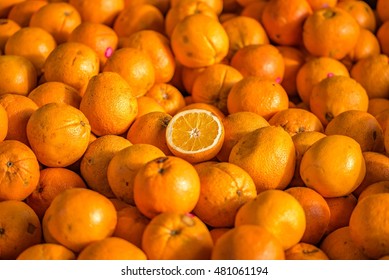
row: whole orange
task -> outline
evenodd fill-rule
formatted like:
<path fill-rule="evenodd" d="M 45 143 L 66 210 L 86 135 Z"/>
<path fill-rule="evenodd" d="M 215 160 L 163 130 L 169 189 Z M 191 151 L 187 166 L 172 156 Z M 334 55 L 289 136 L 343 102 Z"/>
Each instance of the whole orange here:
<path fill-rule="evenodd" d="M 49 167 L 64 167 L 72 164 L 82 157 L 89 143 L 90 133 L 90 128 L 89 121 L 79 109 L 64 103 L 49 103 L 37 109 L 31 116 L 28 121 L 26 130 L 28 139 L 32 149 L 41 163 Z"/>
<path fill-rule="evenodd" d="M 5 140 L 0 143 L 0 201 L 7 200 L 23 200 L 32 193 L 38 184 L 40 175 L 39 168 L 39 164 L 35 155 L 31 149 L 26 145 L 16 140 Z"/>
<path fill-rule="evenodd" d="M 310 54 L 317 56 L 326 56 L 341 60 L 344 57 L 353 49 L 357 42 L 360 30 L 360 27 L 357 21 L 345 10 L 335 7 L 328 7 L 326 8 L 316 10 L 310 15 L 306 19 L 303 26 L 303 32 L 302 36 L 303 40 L 303 44 Z"/>
<path fill-rule="evenodd" d="M 149 260 L 204 260 L 210 259 L 213 246 L 212 238 L 208 228 L 199 218 L 193 215 L 168 211 L 155 216 L 146 227 L 142 239 L 142 248 Z"/>
<path fill-rule="evenodd" d="M 13 200 L 0 201 L 0 249 L 1 247 L 0 256 L 0 260 L 9 260 L 16 259 L 18 255 L 26 249 L 41 242 L 42 232 L 40 220 L 32 209 L 25 202 Z"/>
<path fill-rule="evenodd" d="M 200 178 L 195 168 L 188 162 L 178 157 L 171 156 L 160 157 L 150 161 L 138 170 L 134 182 L 134 198 L 135 204 L 142 213 L 147 217 L 152 218 L 161 213 L 166 211 L 181 213 L 186 213 L 192 211 L 195 207 L 199 198 L 200 192 Z"/>
<path fill-rule="evenodd" d="M 258 194 L 256 198 L 244 204 L 238 211 L 235 218 L 235 227 L 248 224 L 257 225 L 264 227 L 269 232 L 280 242 L 284 250 L 286 250 L 299 243 L 306 229 L 306 219 L 303 207 L 301 205 L 295 197 L 285 191 L 279 190 L 267 190 Z"/>
<path fill-rule="evenodd" d="M 320 139 L 313 144 L 304 154 L 301 160 L 300 169 L 300 174 L 302 179 L 307 186 L 315 190 L 325 197 L 335 197 L 348 195 L 356 189 L 362 181 L 366 173 L 366 167 L 361 148 L 358 142 L 350 137 L 342 135 L 331 135 Z"/>
<path fill-rule="evenodd" d="M 72 188 L 63 191 L 55 197 L 44 215 L 42 223 L 44 230 L 45 239 L 49 236 L 53 238 L 57 243 L 61 244 L 75 252 L 79 252 L 88 245 L 95 241 L 101 240 L 112 235 L 114 231 L 117 221 L 117 216 L 116 211 L 111 201 L 103 195 L 89 189 L 79 188 Z"/>
<path fill-rule="evenodd" d="M 229 158 L 229 162 L 237 165 L 244 169 L 253 179 L 258 193 L 271 189 L 285 189 L 290 182 L 293 176 L 296 162 L 295 148 L 290 135 L 282 127 L 269 126 L 265 126 L 248 133 L 241 138 L 232 149 Z"/>

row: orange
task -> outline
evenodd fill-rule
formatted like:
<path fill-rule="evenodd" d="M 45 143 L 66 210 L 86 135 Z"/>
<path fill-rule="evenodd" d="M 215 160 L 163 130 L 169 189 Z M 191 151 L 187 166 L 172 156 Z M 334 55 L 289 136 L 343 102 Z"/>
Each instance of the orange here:
<path fill-rule="evenodd" d="M 100 68 L 102 69 L 106 61 L 113 53 L 117 49 L 118 45 L 118 37 L 114 30 L 110 27 L 104 24 L 100 23 L 85 22 L 81 22 L 69 35 L 68 41 L 73 42 L 77 42 L 82 43 L 88 46 L 94 50 L 97 54 L 99 58 L 100 62 Z"/>
<path fill-rule="evenodd" d="M 135 97 L 143 96 L 152 87 L 155 82 L 155 72 L 153 64 L 151 59 L 149 55 L 145 51 L 134 48 L 121 48 L 116 51 L 109 57 L 104 66 L 102 70 L 104 72 L 114 72 L 119 74 L 128 84 L 132 90 Z"/>
<path fill-rule="evenodd" d="M 56 195 L 57 195 L 64 190 L 70 188 L 86 188 L 86 185 L 81 177 L 76 173 L 68 169 L 64 168 L 46 168 L 40 171 L 39 182 L 36 186 L 33 192 L 26 198 L 25 202 L 33 209 L 40 219 L 42 219 L 45 212 Z"/>
<path fill-rule="evenodd" d="M 288 260 L 328 260 L 328 256 L 319 248 L 316 246 L 312 244 L 301 242 L 292 247 L 285 251 L 285 259 Z"/>
<path fill-rule="evenodd" d="M 372 9 L 366 1 L 342 1 L 337 4 L 336 7 L 343 9 L 352 15 L 358 23 L 359 24 L 361 28 L 365 28 L 372 32 L 375 32 L 377 24 L 376 23 L 376 16 L 373 9 Z"/>
<path fill-rule="evenodd" d="M 388 170 L 389 164 L 389 158 L 386 154 L 374 152 L 364 152 L 363 154 L 366 166 L 366 174 L 363 180 L 357 189 L 352 193 L 358 197 L 361 192 L 369 185 L 376 182 L 380 181 L 389 180 L 389 174 Z"/>
<path fill-rule="evenodd" d="M 345 226 L 348 226 L 350 217 L 358 201 L 356 197 L 352 194 L 348 194 L 350 195 L 329 198 L 325 198 L 330 209 L 330 221 L 327 229 L 325 235 L 327 235 L 335 230 Z"/>
<path fill-rule="evenodd" d="M 105 24 L 111 27 L 119 13 L 124 9 L 124 0 L 69 0 L 68 2 L 77 9 L 81 16 L 82 21 L 85 22 L 100 23 Z"/>
<path fill-rule="evenodd" d="M 114 22 L 113 28 L 119 38 L 131 36 L 134 33 L 143 30 L 153 30 L 160 33 L 164 32 L 164 17 L 160 10 L 156 7 L 152 5 L 148 4 L 140 4 L 136 5 L 130 5 L 126 7 L 119 13 Z"/>
<path fill-rule="evenodd" d="M 108 135 L 119 135 L 125 133 L 135 119 L 138 112 L 137 103 L 135 95 L 135 91 L 117 72 L 103 72 L 90 78 L 80 104 L 80 109 L 88 119 L 90 123 L 92 132 L 97 136 Z"/>
<path fill-rule="evenodd" d="M 244 111 L 233 113 L 223 118 L 222 121 L 225 133 L 224 140 L 222 147 L 218 154 L 216 156 L 219 161 L 226 162 L 228 161 L 230 153 L 233 147 L 244 135 L 257 129 L 265 126 L 269 126 L 269 124 L 264 118 L 257 114 L 250 112 Z"/>
<path fill-rule="evenodd" d="M 149 260 L 205 260 L 210 259 L 213 246 L 212 238 L 206 225 L 198 218 L 190 214 L 185 214 L 174 212 L 165 212 L 154 217 L 146 227 L 142 239 L 142 248 Z"/>
<path fill-rule="evenodd" d="M 16 259 L 18 255 L 26 249 L 41 242 L 42 233 L 41 226 L 39 219 L 33 210 L 25 203 L 21 201 L 12 200 L 0 201 L 0 218 L 1 222 L 0 229 L 0 246 L 1 250 L 0 255 L 0 259 L 5 260 L 11 260 Z"/>
<path fill-rule="evenodd" d="M 276 47 L 270 44 L 259 44 L 254 45 L 248 45 L 237 50 L 232 58 L 231 57 L 230 65 L 238 70 L 245 77 L 251 76 L 255 76 L 263 80 L 268 80 L 279 83 L 282 81 L 284 74 L 285 66 L 284 62 L 283 57 Z"/>
<path fill-rule="evenodd" d="M 214 114 L 221 120 L 225 117 L 225 114 L 222 112 L 216 107 L 214 105 L 202 102 L 191 102 L 191 103 L 187 105 L 180 109 L 177 113 L 185 110 L 196 109 L 203 109 L 211 112 Z"/>
<path fill-rule="evenodd" d="M 389 67 L 388 63 L 389 57 L 383 54 L 379 54 L 377 55 L 373 55 L 360 60 L 352 67 L 351 72 L 351 77 L 361 84 L 365 89 L 370 99 L 371 98 L 389 98 Z"/>
<path fill-rule="evenodd" d="M 358 201 L 360 201 L 366 197 L 372 195 L 380 193 L 388 193 L 389 191 L 389 181 L 379 181 L 368 186 L 362 191 L 358 197 Z"/>
<path fill-rule="evenodd" d="M 200 192 L 200 179 L 195 168 L 188 162 L 178 157 L 171 156 L 157 158 L 146 163 L 138 171 L 134 180 L 134 202 L 142 214 L 149 218 L 152 218 L 163 212 L 167 212 L 188 213 L 194 209 L 199 198 Z"/>
<path fill-rule="evenodd" d="M 270 125 L 276 126 L 280 126 L 287 132 L 292 136 L 299 133 L 306 131 L 311 131 L 324 132 L 323 126 L 318 117 L 311 112 L 303 109 L 297 108 L 290 108 L 279 111 L 271 117 L 268 121 Z"/>
<path fill-rule="evenodd" d="M 132 145 L 132 143 L 125 138 L 120 136 L 108 134 L 97 138 L 97 139 L 90 143 L 82 157 L 80 164 L 80 171 L 83 178 L 91 189 L 110 198 L 115 197 L 109 185 L 107 174 L 108 166 L 111 160 L 119 151 Z"/>
<path fill-rule="evenodd" d="M 141 96 L 137 98 L 138 112 L 136 118 L 138 118 L 148 113 L 157 111 L 158 112 L 165 112 L 165 110 L 155 99 L 148 96 Z"/>
<path fill-rule="evenodd" d="M 218 108 L 225 114 L 227 114 L 227 98 L 232 86 L 243 78 L 242 74 L 237 70 L 231 66 L 223 64 L 215 64 L 205 68 L 202 72 L 198 74 L 193 83 L 191 94 L 194 102 L 201 102 L 211 104 Z"/>
<path fill-rule="evenodd" d="M 166 142 L 170 150 L 173 154 L 182 158 L 192 163 L 195 163 L 209 160 L 215 157 L 222 147 L 224 139 L 224 128 L 221 120 L 216 115 L 209 111 L 201 109 L 187 109 L 189 110 L 184 110 L 174 115 L 166 127 Z"/>
<path fill-rule="evenodd" d="M 0 124 L 1 122 L 0 131 L 0 142 L 1 142 L 6 138 L 8 131 L 8 116 L 7 112 L 1 104 L 0 107 Z"/>
<path fill-rule="evenodd" d="M 109 199 L 113 204 L 115 208 L 117 211 L 117 212 L 125 208 L 127 208 L 131 206 L 131 205 L 128 204 L 121 200 L 117 198 L 109 198 Z"/>
<path fill-rule="evenodd" d="M 245 7 L 253 3 L 254 2 L 258 2 L 255 0 L 236 0 L 236 1 L 240 6 Z M 268 0 L 264 0 L 262 1 L 266 1 Z"/>
<path fill-rule="evenodd" d="M 68 41 L 69 37 L 71 33 L 81 22 L 81 17 L 79 13 L 75 7 L 68 3 L 64 2 L 58 2 L 56 3 L 49 3 L 38 10 L 32 15 L 30 21 L 29 26 L 34 27 L 39 27 L 44 29 L 54 36 L 54 38 L 58 44 Z"/>
<path fill-rule="evenodd" d="M 214 9 L 207 4 L 206 1 L 201 1 L 193 0 L 191 1 L 181 1 L 174 6 L 170 7 L 166 14 L 165 19 L 165 31 L 166 35 L 170 38 L 178 22 L 179 22 L 189 15 L 198 14 L 202 14 L 210 17 L 218 21 L 218 17 Z"/>
<path fill-rule="evenodd" d="M 337 4 L 338 0 L 307 0 L 310 5 L 312 9 L 313 10 L 317 10 L 322 8 L 331 7 L 335 7 Z"/>
<path fill-rule="evenodd" d="M 262 18 L 262 22 L 270 39 L 275 43 L 281 45 L 296 46 L 301 45 L 303 29 L 303 25 L 308 16 L 313 13 L 310 5 L 307 0 L 273 0 L 267 4 L 263 11 Z"/>
<path fill-rule="evenodd" d="M 258 194 L 256 198 L 244 204 L 238 211 L 235 218 L 235 227 L 238 227 L 242 225 L 251 224 L 263 227 L 275 237 L 280 242 L 283 249 L 286 250 L 299 243 L 305 231 L 306 225 L 306 220 L 304 210 L 298 200 L 291 195 L 281 190 L 267 190 Z"/>
<path fill-rule="evenodd" d="M 183 86 L 185 90 L 189 96 L 191 95 L 194 82 L 196 79 L 207 67 L 202 67 L 194 68 L 183 66 L 181 68 L 182 73 L 181 74 L 181 79 Z"/>
<path fill-rule="evenodd" d="M 40 107 L 46 104 L 54 102 L 65 103 L 74 107 L 78 109 L 81 101 L 81 97 L 78 91 L 72 87 L 61 82 L 46 82 L 35 87 L 28 95 L 28 97 L 32 100 Z"/>
<path fill-rule="evenodd" d="M 132 144 L 150 144 L 158 148 L 166 155 L 170 155 L 172 154 L 167 144 L 166 137 L 166 130 L 167 126 L 173 117 L 165 112 L 154 111 L 146 114 L 137 118 L 131 126 L 128 131 L 126 137 Z"/>
<path fill-rule="evenodd" d="M 310 147 L 310 146 L 318 140 L 326 136 L 325 134 L 320 132 L 314 131 L 307 131 L 299 133 L 298 133 L 291 137 L 294 144 L 296 152 L 296 165 L 293 178 L 292 179 L 289 185 L 290 186 L 303 186 L 305 185 L 302 179 L 301 180 L 300 170 L 300 166 L 301 160 L 304 154 Z"/>
<path fill-rule="evenodd" d="M 376 34 L 377 38 L 381 48 L 382 53 L 388 56 L 389 56 L 389 42 L 388 38 L 389 32 L 389 19 L 388 21 L 383 23 L 379 28 Z"/>
<path fill-rule="evenodd" d="M 31 149 L 24 144 L 16 140 L 5 140 L 0 143 L 0 167 L 1 165 L 0 174 L 1 181 L 0 188 L 0 201 L 7 200 L 23 200 L 33 192 L 38 183 L 40 174 L 39 169 L 39 164 L 36 157 Z"/>
<path fill-rule="evenodd" d="M 2 1 L 0 5 L 0 17 L 2 18 L 6 18 L 9 12 L 13 6 L 19 3 L 25 1 L 23 0 L 4 0 L 6 1 Z"/>
<path fill-rule="evenodd" d="M 309 101 L 312 90 L 314 86 L 322 80 L 330 76 L 339 75 L 349 77 L 350 75 L 348 70 L 344 64 L 337 60 L 329 57 L 315 57 L 308 60 L 302 65 L 297 74 L 296 83 L 298 94 L 301 99 L 304 103 L 309 105 Z"/>
<path fill-rule="evenodd" d="M 0 96 L 0 105 L 4 108 L 7 113 L 8 119 L 8 130 L 7 135 L 5 139 L 10 140 L 17 140 L 29 146 L 29 141 L 27 137 L 26 127 L 30 117 L 39 107 L 30 99 L 28 97 L 15 94 L 4 94 Z"/>
<path fill-rule="evenodd" d="M 80 95 L 82 96 L 85 90 L 90 78 L 98 74 L 100 69 L 100 64 L 98 55 L 93 49 L 82 43 L 74 42 L 66 42 L 57 46 L 48 56 L 44 66 L 44 77 L 46 81 L 53 81 L 62 82 L 71 86 L 80 91 Z"/>
<path fill-rule="evenodd" d="M 383 132 L 383 135 L 385 135 L 386 129 L 388 127 L 389 115 L 389 110 L 383 110 L 383 111 L 375 115 L 375 117 L 379 124 Z"/>
<path fill-rule="evenodd" d="M 389 6 L 387 1 L 383 0 L 377 0 L 376 6 L 376 10 L 378 15 L 378 18 L 383 22 L 389 20 Z"/>
<path fill-rule="evenodd" d="M 48 167 L 64 167 L 72 164 L 82 157 L 88 146 L 90 134 L 90 128 L 89 121 L 81 111 L 74 107 L 63 103 L 49 103 L 37 109 L 31 116 L 28 121 L 26 129 L 27 137 L 32 149 L 41 163 Z"/>
<path fill-rule="evenodd" d="M 372 55 L 376 55 L 380 54 L 380 49 L 381 49 L 379 41 L 375 35 L 375 34 L 370 31 L 366 29 L 361 29 L 360 32 L 357 43 L 353 49 L 351 51 L 344 59 L 347 60 L 351 60 L 351 69 L 353 64 L 354 63 L 364 58 L 368 57 Z"/>
<path fill-rule="evenodd" d="M 350 230 L 349 226 L 345 226 L 335 230 L 325 237 L 320 245 L 320 249 L 324 251 L 331 260 L 364 260 L 368 259 L 359 247 L 358 248 L 350 235 Z"/>
<path fill-rule="evenodd" d="M 208 66 L 222 61 L 227 55 L 229 48 L 229 40 L 226 32 L 220 22 L 212 18 L 202 14 L 193 14 L 185 18 L 176 25 L 171 36 L 171 44 L 173 52 L 176 58 L 182 65 L 195 68 Z"/>
<path fill-rule="evenodd" d="M 252 1 L 246 5 L 243 6 L 243 8 L 240 13 L 241 16 L 246 16 L 252 18 L 256 20 L 262 24 L 262 17 L 264 9 L 268 3 L 268 0 L 260 0 L 258 1 Z"/>
<path fill-rule="evenodd" d="M 76 260 L 76 254 L 64 246 L 59 244 L 47 243 L 42 243 L 31 246 L 27 248 L 17 256 L 17 260 Z M 33 2 L 32 0 L 28 2 Z"/>
<path fill-rule="evenodd" d="M 236 51 L 243 47 L 248 45 L 261 44 L 268 44 L 269 40 L 268 36 L 264 28 L 261 23 L 254 19 L 249 17 L 243 16 L 236 16 L 222 23 L 223 27 L 225 30 L 229 38 L 229 51 L 226 58 L 232 58 Z"/>
<path fill-rule="evenodd" d="M 171 7 L 174 8 L 174 7 L 182 5 L 182 3 L 189 2 L 201 2 L 205 3 L 213 9 L 216 14 L 220 15 L 223 9 L 223 0 L 170 0 L 171 4 Z"/>
<path fill-rule="evenodd" d="M 95 241 L 86 246 L 78 255 L 77 258 L 79 260 L 147 260 L 146 256 L 144 252 L 133 244 L 129 242 L 124 239 L 117 237 L 108 237 L 101 240 Z"/>
<path fill-rule="evenodd" d="M 303 26 L 303 35 L 302 33 L 303 44 L 309 53 L 315 56 L 326 56 L 338 59 L 344 58 L 355 46 L 359 37 L 360 27 L 357 21 L 345 10 L 335 7 L 329 7 L 321 9 L 315 11 L 309 16 L 306 19 Z"/>
<path fill-rule="evenodd" d="M 284 250 L 280 241 L 272 234 L 262 226 L 254 225 L 241 225 L 235 227 L 224 234 L 217 240 L 212 251 L 212 260 L 285 260 L 285 255 Z"/>
<path fill-rule="evenodd" d="M 166 36 L 159 32 L 152 30 L 141 30 L 134 33 L 130 36 L 126 38 L 121 38 L 121 46 L 124 47 L 136 48 L 145 51 L 149 56 L 153 64 L 155 72 L 155 83 L 165 83 L 170 82 L 173 77 L 175 71 L 176 65 L 175 59 L 170 45 L 170 40 Z"/>
<path fill-rule="evenodd" d="M 248 173 L 241 168 L 234 164 L 226 162 L 215 162 L 209 161 L 194 165 L 200 178 L 200 196 L 196 206 L 192 212 L 206 224 L 213 227 L 233 227 L 236 213 L 241 206 L 247 202 L 255 198 L 257 194 L 256 187 L 253 180 Z"/>
<path fill-rule="evenodd" d="M 379 114 L 388 109 L 389 109 L 389 100 L 385 98 L 371 98 L 370 100 L 369 98 L 368 113 L 369 113 L 374 116 L 377 117 L 378 115 Z"/>
<path fill-rule="evenodd" d="M 232 228 L 226 228 L 222 227 L 224 228 L 211 228 L 209 232 L 210 232 L 214 245 L 218 239 L 225 233 L 229 231 Z"/>
<path fill-rule="evenodd" d="M 0 55 L 0 71 L 2 74 L 2 78 L 0 82 L 0 95 L 7 93 L 19 94 L 26 96 L 32 90 L 36 87 L 37 83 L 37 72 L 34 66 L 31 61 L 24 57 L 19 55 Z"/>
<path fill-rule="evenodd" d="M 49 3 L 48 2 L 47 0 L 35 0 L 33 1 L 24 1 L 13 5 L 8 14 L 8 19 L 14 20 L 18 25 L 22 27 L 26 27 L 29 25 L 31 16 L 34 13 L 42 7 Z"/>
<path fill-rule="evenodd" d="M 147 91 L 146 96 L 153 98 L 159 104 L 163 107 L 164 111 L 172 116 L 176 114 L 178 110 L 182 109 L 186 105 L 185 102 L 184 97 L 181 93 L 177 88 L 170 84 L 164 83 L 156 83 Z"/>
<path fill-rule="evenodd" d="M 357 247 L 361 249 L 364 254 L 369 257 L 375 259 L 388 255 L 389 247 L 388 233 L 389 229 L 388 222 L 389 221 L 388 216 L 389 212 L 388 209 L 389 193 L 379 193 L 381 194 L 370 195 L 358 202 L 351 215 L 349 225 L 351 238 L 355 243 Z"/>
<path fill-rule="evenodd" d="M 253 178 L 258 193 L 271 189 L 285 189 L 290 182 L 293 176 L 296 162 L 295 148 L 292 140 L 289 134 L 285 130 L 280 127 L 266 126 L 248 133 L 242 137 L 232 149 L 229 158 L 229 162 L 237 165 L 244 169 Z"/>
<path fill-rule="evenodd" d="M 285 190 L 285 192 L 289 193 L 298 200 L 302 207 L 303 207 L 306 219 L 306 228 L 303 236 L 300 241 L 311 244 L 318 244 L 321 239 L 324 235 L 326 231 L 329 224 L 330 218 L 330 209 L 325 199 L 317 192 L 309 188 L 305 187 L 292 187 Z"/>
<path fill-rule="evenodd" d="M 151 220 L 146 217 L 139 211 L 137 207 L 128 205 L 121 209 L 117 210 L 117 224 L 114 232 L 112 236 L 119 237 L 124 239 L 130 242 L 139 248 L 141 248 L 143 232 L 150 221 Z"/>
<path fill-rule="evenodd" d="M 112 191 L 117 198 L 131 205 L 135 205 L 133 189 L 134 189 L 134 181 L 137 171 L 146 163 L 159 157 L 166 156 L 161 150 L 154 146 L 149 144 L 134 144 L 117 152 L 110 161 L 107 168 L 107 177 L 109 185 Z"/>
<path fill-rule="evenodd" d="M 165 15 L 168 10 L 170 7 L 170 0 L 124 0 L 125 6 L 126 7 L 130 5 L 145 4 L 150 4 L 156 7 Z"/>
<path fill-rule="evenodd" d="M 287 94 L 281 85 L 270 80 L 262 80 L 260 77 L 250 76 L 244 78 L 233 85 L 228 95 L 227 102 L 227 109 L 230 114 L 243 111 L 247 111 L 259 114 L 259 115 L 268 120 L 276 113 L 289 107 L 289 99 Z"/>
<path fill-rule="evenodd" d="M 50 33 L 43 29 L 39 27 L 23 27 L 17 31 L 11 36 L 8 39 L 5 46 L 5 54 L 10 55 L 17 55 L 22 56 L 30 60 L 35 67 L 39 76 L 44 70 L 44 65 L 46 60 L 52 51 L 56 48 L 57 44 L 54 38 Z"/>
<path fill-rule="evenodd" d="M 304 154 L 301 160 L 300 167 L 300 174 L 302 179 L 307 186 L 315 190 L 325 197 L 335 197 L 348 195 L 356 189 L 362 181 L 366 173 L 366 167 L 361 148 L 357 141 L 350 137 L 342 135 L 330 135 L 315 142 Z"/>
<path fill-rule="evenodd" d="M 369 98 L 368 94 L 364 87 L 356 80 L 352 78 L 344 76 L 332 76 L 324 79 L 314 86 L 311 93 L 309 103 L 312 114 L 313 113 L 318 117 L 325 127 L 331 120 L 340 114 L 346 111 L 351 110 L 367 111 Z"/>
<path fill-rule="evenodd" d="M 12 19 L 1 18 L 0 21 L 0 49 L 3 53 L 4 52 L 5 46 L 6 43 L 9 37 L 10 37 L 22 27 L 14 20 Z M 27 1 L 30 2 L 32 1 Z"/>
<path fill-rule="evenodd" d="M 305 62 L 305 56 L 302 51 L 295 47 L 285 46 L 277 46 L 277 47 L 283 58 L 285 67 L 284 71 L 284 75 L 281 84 L 287 93 L 289 97 L 296 96 L 298 95 L 297 87 L 297 83 L 296 81 L 299 70 Z"/>
<path fill-rule="evenodd" d="M 340 114 L 330 121 L 327 126 L 325 130 L 325 135 L 332 135 L 336 134 L 341 135 L 345 135 L 350 137 L 357 141 L 360 145 L 363 152 L 367 151 L 380 152 L 384 152 L 384 137 L 382 129 L 379 123 L 376 118 L 372 115 L 366 112 L 357 110 L 349 110 Z"/>
<path fill-rule="evenodd" d="M 63 191 L 56 196 L 45 213 L 42 223 L 44 230 L 44 237 L 51 236 L 58 243 L 77 253 L 91 243 L 105 238 L 111 236 L 115 228 L 117 221 L 117 216 L 116 211 L 111 201 L 102 195 L 90 189 L 78 188 L 72 188 Z"/>

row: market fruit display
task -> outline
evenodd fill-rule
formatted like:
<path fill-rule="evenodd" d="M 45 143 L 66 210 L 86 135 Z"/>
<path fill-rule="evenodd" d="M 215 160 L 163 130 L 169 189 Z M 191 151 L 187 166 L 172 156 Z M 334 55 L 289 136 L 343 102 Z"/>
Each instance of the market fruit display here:
<path fill-rule="evenodd" d="M 138 0 L 2 0 L 0 4 L 0 260 L 351 260 L 386 260 L 389 256 L 389 0 Z"/>

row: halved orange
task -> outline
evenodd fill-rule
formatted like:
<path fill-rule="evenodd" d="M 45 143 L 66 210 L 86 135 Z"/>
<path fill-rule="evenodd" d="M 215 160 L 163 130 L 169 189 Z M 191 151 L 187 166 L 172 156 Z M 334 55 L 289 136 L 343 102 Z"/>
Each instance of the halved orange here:
<path fill-rule="evenodd" d="M 169 123 L 166 130 L 166 138 L 168 147 L 174 155 L 182 158 L 192 163 L 195 163 L 209 160 L 215 157 L 221 148 L 224 140 L 224 128 L 222 122 L 215 114 L 210 111 L 202 109 L 188 109 L 175 114 Z"/>

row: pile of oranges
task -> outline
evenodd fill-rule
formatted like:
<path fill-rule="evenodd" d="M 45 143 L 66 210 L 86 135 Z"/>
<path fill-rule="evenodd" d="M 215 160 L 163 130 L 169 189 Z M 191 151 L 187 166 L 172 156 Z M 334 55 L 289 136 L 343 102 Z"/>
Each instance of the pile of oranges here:
<path fill-rule="evenodd" d="M 321 259 L 389 259 L 389 1 L 310 0 L 0 0 L 0 259 L 187 259 Z"/>

